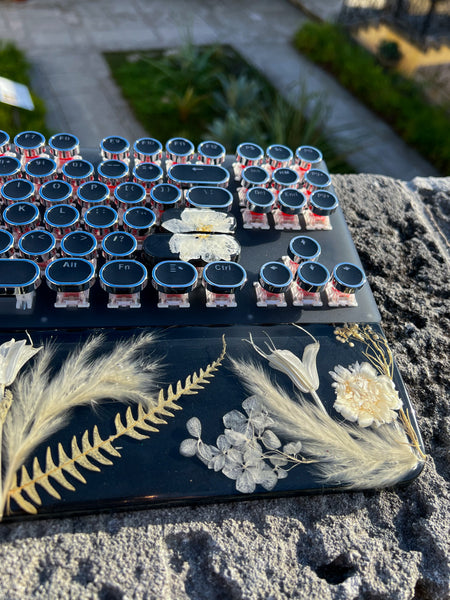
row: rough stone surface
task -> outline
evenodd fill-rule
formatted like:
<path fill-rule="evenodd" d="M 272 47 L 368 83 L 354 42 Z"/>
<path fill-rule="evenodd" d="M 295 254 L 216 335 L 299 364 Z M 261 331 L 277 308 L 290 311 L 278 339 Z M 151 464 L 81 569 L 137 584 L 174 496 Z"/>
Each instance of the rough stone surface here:
<path fill-rule="evenodd" d="M 336 176 L 332 178 L 383 317 L 384 327 L 415 406 L 429 459 L 422 475 L 407 487 L 389 490 L 165 509 L 9 524 L 0 526 L 0 597 L 9 600 L 71 598 L 84 600 L 169 599 L 221 600 L 298 598 L 326 600 L 447 600 L 450 596 L 448 450 L 450 446 L 448 404 L 445 386 L 448 377 L 449 297 L 448 257 L 444 244 L 427 220 L 426 205 L 438 203 L 445 215 L 450 201 L 449 180 L 422 180 L 409 184 L 385 177 L 364 175 Z"/>

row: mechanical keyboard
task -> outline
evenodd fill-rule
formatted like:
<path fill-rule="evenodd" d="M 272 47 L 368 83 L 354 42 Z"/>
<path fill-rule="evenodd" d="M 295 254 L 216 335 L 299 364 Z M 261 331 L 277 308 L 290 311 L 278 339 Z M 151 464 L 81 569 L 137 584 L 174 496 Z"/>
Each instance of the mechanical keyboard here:
<path fill-rule="evenodd" d="M 38 132 L 27 131 L 10 140 L 7 132 L 0 132 L 0 328 L 2 340 L 30 336 L 35 347 L 51 342 L 58 347 L 54 364 L 61 364 L 73 349 L 87 342 L 91 335 L 103 334 L 107 349 L 118 340 L 147 332 L 157 332 L 168 383 L 183 380 L 209 363 L 212 371 L 219 371 L 198 398 L 183 399 L 184 421 L 179 414 L 146 443 L 128 437 L 127 456 L 101 475 L 88 473 L 92 481 L 74 494 L 62 479 L 58 498 L 48 489 L 41 492 L 38 515 L 90 512 L 101 509 L 280 495 L 340 489 L 341 484 L 324 482 L 305 464 L 298 463 L 294 473 L 273 485 L 243 485 L 245 476 L 217 473 L 210 445 L 209 457 L 199 455 L 199 434 L 195 452 L 183 448 L 184 422 L 190 433 L 200 414 L 217 433 L 227 411 L 240 409 L 246 389 L 229 367 L 222 368 L 225 344 L 232 359 L 250 354 L 247 360 L 278 356 L 274 349 L 285 349 L 299 357 L 313 338 L 321 347 L 316 363 L 319 380 L 344 360 L 343 344 L 358 366 L 383 337 L 379 313 L 320 150 L 304 145 L 294 150 L 277 143 L 265 148 L 244 140 L 230 157 L 219 142 L 205 141 L 196 148 L 188 139 L 174 137 L 164 145 L 149 137 L 131 143 L 116 135 L 101 140 L 98 150 L 81 148 L 74 134 L 60 133 L 47 140 Z M 108 424 L 117 412 L 118 406 L 107 398 L 101 417 L 86 407 L 75 409 L 75 416 L 61 432 L 45 441 L 36 451 L 42 463 L 47 448 L 67 445 L 97 423 Z M 422 445 L 410 401 L 394 363 L 390 374 L 409 420 L 417 449 Z M 11 494 L 13 518 L 34 513 L 21 490 L 27 477 L 22 474 L 22 483 Z M 421 472 L 421 461 L 398 479 L 407 482 Z M 330 412 L 335 395 L 330 383 L 322 401 Z M 273 354 L 260 350 L 267 339 Z M 386 344 L 383 358 L 391 356 Z"/>

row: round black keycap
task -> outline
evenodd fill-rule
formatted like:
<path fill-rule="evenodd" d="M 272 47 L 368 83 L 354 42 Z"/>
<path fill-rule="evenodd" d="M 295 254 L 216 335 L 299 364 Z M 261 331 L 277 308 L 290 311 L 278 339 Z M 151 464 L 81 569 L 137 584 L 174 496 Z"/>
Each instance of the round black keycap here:
<path fill-rule="evenodd" d="M 290 259 L 297 263 L 316 260 L 319 256 L 321 252 L 321 248 L 318 242 L 314 239 L 310 237 L 301 235 L 303 236 L 296 236 L 290 241 L 287 252 Z"/>
<path fill-rule="evenodd" d="M 261 287 L 270 293 L 283 293 L 287 291 L 293 280 L 293 276 L 289 268 L 282 263 L 274 261 L 263 264 L 260 270 L 259 277 L 259 283 Z"/>
<path fill-rule="evenodd" d="M 12 204 L 5 209 L 3 213 L 3 218 L 5 222 L 12 227 L 20 229 L 29 226 L 38 224 L 40 215 L 38 209 L 34 204 L 27 202 L 19 202 Z"/>
<path fill-rule="evenodd" d="M 143 161 L 154 162 L 161 159 L 162 155 L 162 146 L 161 142 L 153 138 L 142 138 L 135 141 L 134 146 L 134 154 L 137 159 Z"/>
<path fill-rule="evenodd" d="M 0 152 L 6 152 L 9 148 L 9 140 L 10 140 L 9 136 L 5 131 L 1 130 L 0 131 Z"/>
<path fill-rule="evenodd" d="M 57 167 L 55 161 L 49 158 L 43 157 L 37 157 L 30 160 L 25 166 L 25 170 L 28 177 L 30 177 L 31 181 L 39 182 L 41 178 L 50 177 L 56 175 Z"/>
<path fill-rule="evenodd" d="M 307 198 L 300 190 L 291 188 L 288 188 L 281 190 L 278 196 L 278 205 L 281 211 L 286 214 L 300 214 L 305 207 L 307 202 Z"/>
<path fill-rule="evenodd" d="M 0 181 L 5 181 L 12 178 L 16 177 L 20 174 L 21 168 L 21 164 L 19 160 L 15 157 L 9 156 L 0 156 Z"/>
<path fill-rule="evenodd" d="M 311 169 L 305 173 L 304 180 L 308 186 L 309 185 L 311 189 L 324 188 L 328 187 L 331 183 L 331 179 L 327 173 L 321 170 L 317 169 Z"/>
<path fill-rule="evenodd" d="M 213 293 L 220 294 L 232 294 L 237 290 L 242 288 L 247 279 L 247 274 L 243 267 L 237 263 L 229 261 L 215 261 L 206 265 L 202 272 L 203 281 L 205 288 Z"/>
<path fill-rule="evenodd" d="M 231 209 L 233 201 L 233 195 L 227 190 L 228 189 L 208 186 L 195 186 L 188 190 L 186 197 L 186 202 L 191 206 L 195 208 L 212 209 L 218 209 L 226 211 Z"/>
<path fill-rule="evenodd" d="M 340 263 L 334 267 L 332 278 L 333 286 L 340 292 L 348 294 L 354 293 L 363 286 L 366 281 L 365 273 L 357 266 L 351 263 Z"/>
<path fill-rule="evenodd" d="M 188 164 L 175 164 L 169 169 L 167 177 L 170 182 L 183 187 L 187 187 L 191 185 L 226 185 L 229 180 L 229 172 L 224 168 L 218 165 Z"/>
<path fill-rule="evenodd" d="M 296 161 L 300 166 L 302 168 L 308 168 L 321 162 L 323 158 L 322 154 L 317 148 L 310 146 L 300 146 L 295 150 Z"/>
<path fill-rule="evenodd" d="M 0 258 L 0 295 L 7 295 L 8 293 L 23 294 L 33 291 L 38 287 L 40 279 L 40 271 L 37 263 L 26 259 L 14 259 Z"/>
<path fill-rule="evenodd" d="M 88 289 L 95 283 L 95 269 L 91 262 L 82 258 L 67 257 L 54 260 L 47 267 L 45 273 L 47 283 L 50 288 L 59 292 L 80 292 Z"/>
<path fill-rule="evenodd" d="M 124 212 L 123 219 L 123 223 L 124 229 L 129 231 L 131 234 L 139 236 L 149 234 L 156 221 L 156 216 L 152 210 L 146 207 L 131 207 Z"/>
<path fill-rule="evenodd" d="M 68 202 L 72 199 L 73 189 L 69 183 L 61 180 L 56 180 L 54 181 L 50 181 L 41 186 L 39 193 L 42 203 L 48 207 L 59 203 L 63 204 Z"/>
<path fill-rule="evenodd" d="M 133 294 L 141 291 L 146 286 L 148 279 L 147 270 L 144 265 L 139 262 L 132 260 L 116 260 L 105 263 L 101 269 L 99 275 L 101 287 L 109 293 L 116 294 Z"/>
<path fill-rule="evenodd" d="M 111 160 L 106 160 L 100 163 L 97 168 L 99 180 L 108 183 L 119 183 L 127 178 L 129 169 L 128 165 L 124 162 L 120 160 L 110 159 Z"/>
<path fill-rule="evenodd" d="M 297 273 L 297 283 L 299 287 L 305 291 L 313 293 L 319 292 L 324 288 L 330 277 L 329 271 L 322 264 L 312 261 L 305 261 L 298 266 Z"/>
<path fill-rule="evenodd" d="M 272 175 L 272 179 L 275 187 L 278 189 L 282 189 L 286 187 L 294 187 L 298 185 L 300 178 L 297 172 L 287 167 L 282 167 L 275 170 Z"/>
<path fill-rule="evenodd" d="M 61 133 L 53 135 L 48 142 L 50 148 L 56 156 L 60 153 L 66 153 L 72 151 L 72 153 L 78 153 L 79 149 L 79 141 L 77 137 L 71 134 L 67 133 Z"/>
<path fill-rule="evenodd" d="M 313 213 L 319 216 L 327 216 L 331 214 L 335 211 L 339 204 L 337 197 L 332 193 L 327 191 L 321 190 L 317 190 L 311 194 L 309 201 L 310 208 Z"/>
<path fill-rule="evenodd" d="M 137 241 L 130 233 L 122 231 L 115 231 L 107 235 L 102 241 L 102 247 L 103 255 L 106 260 L 113 260 L 118 259 L 131 258 L 137 247 Z"/>
<path fill-rule="evenodd" d="M 75 227 L 79 219 L 79 212 L 74 206 L 66 204 L 60 204 L 47 209 L 44 215 L 44 220 L 48 228 L 55 231 L 55 233 L 61 233 L 69 228 Z"/>
<path fill-rule="evenodd" d="M 92 164 L 88 161 L 83 159 L 73 159 L 68 161 L 63 165 L 62 169 L 62 173 L 64 178 L 71 183 L 79 184 L 86 180 L 92 178 L 94 172 L 94 168 Z"/>
<path fill-rule="evenodd" d="M 255 165 L 244 168 L 241 175 L 242 179 L 241 184 L 243 187 L 260 186 L 264 187 L 270 180 L 270 176 L 266 170 L 262 167 Z"/>
<path fill-rule="evenodd" d="M 41 133 L 33 131 L 27 131 L 19 133 L 15 136 L 14 141 L 16 147 L 17 153 L 22 153 L 27 150 L 36 150 L 40 149 L 44 150 L 45 146 L 45 137 Z"/>
<path fill-rule="evenodd" d="M 189 140 L 180 137 L 176 137 L 169 140 L 166 144 L 166 152 L 167 158 L 175 161 L 179 158 L 183 158 L 186 160 L 190 160 L 194 157 L 195 149 L 193 143 Z"/>
<path fill-rule="evenodd" d="M 259 213 L 269 213 L 272 209 L 275 202 L 275 197 L 273 193 L 269 190 L 265 188 L 255 187 L 248 190 L 246 194 L 246 201 L 248 209 L 252 212 Z"/>
<path fill-rule="evenodd" d="M 181 199 L 181 190 L 173 184 L 167 184 L 158 184 L 151 189 L 150 194 L 151 199 L 155 205 L 159 208 L 172 208 L 176 206 Z"/>
<path fill-rule="evenodd" d="M 198 278 L 197 270 L 193 265 L 187 262 L 179 260 L 165 261 L 159 263 L 153 268 L 152 275 L 152 282 L 154 287 L 159 291 L 168 294 L 183 294 L 188 292 L 195 288 Z"/>
<path fill-rule="evenodd" d="M 198 152 L 199 160 L 208 164 L 219 164 L 225 161 L 226 155 L 226 151 L 225 147 L 221 144 L 217 142 L 213 141 L 204 141 L 199 144 L 198 148 Z"/>
<path fill-rule="evenodd" d="M 109 189 L 106 184 L 98 181 L 89 181 L 82 184 L 77 191 L 77 195 L 81 205 L 84 208 L 88 208 L 92 206 L 107 204 L 110 194 Z"/>
<path fill-rule="evenodd" d="M 4 229 L 0 229 L 0 258 L 9 258 L 13 256 L 14 252 L 14 239 L 11 233 Z"/>
<path fill-rule="evenodd" d="M 43 262 L 50 259 L 50 257 L 54 254 L 56 243 L 55 237 L 50 232 L 43 230 L 34 230 L 26 233 L 19 239 L 18 246 L 22 257 L 39 262 Z"/>
<path fill-rule="evenodd" d="M 132 206 L 143 204 L 145 201 L 146 195 L 146 191 L 144 187 L 140 184 L 136 183 L 125 182 L 120 184 L 115 188 L 114 192 L 114 196 L 117 204 L 125 208 Z"/>
<path fill-rule="evenodd" d="M 130 145 L 128 141 L 124 138 L 120 136 L 109 136 L 100 141 L 100 147 L 102 155 L 106 158 L 116 158 L 121 159 L 125 158 L 129 155 Z"/>
<path fill-rule="evenodd" d="M 236 151 L 236 157 L 237 161 L 243 164 L 256 164 L 262 161 L 264 157 L 264 153 L 263 149 L 259 146 L 255 144 L 247 142 L 239 144 Z"/>
<path fill-rule="evenodd" d="M 2 197 L 7 203 L 31 201 L 34 199 L 34 194 L 35 192 L 33 184 L 29 181 L 25 179 L 13 179 L 3 184 L 0 191 Z"/>
<path fill-rule="evenodd" d="M 278 144 L 274 144 L 269 146 L 266 150 L 266 154 L 271 162 L 280 163 L 287 165 L 292 160 L 293 156 L 292 150 L 286 146 Z"/>
<path fill-rule="evenodd" d="M 141 162 L 134 168 L 133 173 L 133 180 L 137 183 L 144 185 L 152 184 L 156 184 L 163 181 L 163 172 L 162 168 L 158 165 L 154 163 L 150 162 Z"/>
<path fill-rule="evenodd" d="M 70 256 L 84 258 L 87 260 L 91 260 L 95 258 L 97 254 L 97 241 L 94 235 L 88 232 L 79 230 L 68 233 L 61 239 L 61 253 L 65 256 Z"/>
<path fill-rule="evenodd" d="M 109 206 L 101 205 L 103 206 L 96 206 L 88 209 L 84 215 L 84 221 L 87 227 L 99 230 L 104 230 L 116 227 L 118 220 L 118 212 Z"/>

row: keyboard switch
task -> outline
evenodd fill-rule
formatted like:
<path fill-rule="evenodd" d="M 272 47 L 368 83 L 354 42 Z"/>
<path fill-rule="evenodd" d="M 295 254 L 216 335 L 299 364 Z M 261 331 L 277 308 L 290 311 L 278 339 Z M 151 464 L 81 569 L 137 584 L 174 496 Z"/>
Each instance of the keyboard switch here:
<path fill-rule="evenodd" d="M 324 289 L 330 278 L 329 271 L 321 264 L 314 261 L 305 261 L 298 266 L 296 279 L 292 285 L 293 303 L 294 306 L 312 306 L 319 307 L 324 305 L 321 299 L 321 291 Z"/>
<path fill-rule="evenodd" d="M 249 189 L 246 195 L 246 208 L 242 210 L 243 226 L 244 229 L 261 229 L 266 230 L 270 229 L 267 214 L 271 212 L 275 202 L 275 196 L 269 189 L 258 187 Z"/>
<path fill-rule="evenodd" d="M 140 292 L 147 284 L 148 279 L 147 270 L 141 263 L 133 260 L 115 260 L 107 263 L 100 269 L 99 278 L 101 287 L 108 293 L 108 308 L 140 308 Z"/>
<path fill-rule="evenodd" d="M 217 261 L 209 263 L 205 266 L 202 273 L 203 285 L 206 291 L 206 307 L 236 307 L 237 305 L 235 297 L 236 291 L 241 290 L 247 279 L 247 274 L 243 267 L 237 263 L 229 261 Z"/>
<path fill-rule="evenodd" d="M 309 196 L 308 208 L 304 213 L 307 230 L 332 230 L 332 225 L 330 219 L 330 215 L 334 213 L 339 204 L 337 197 L 331 192 L 324 190 L 316 190 Z"/>
<path fill-rule="evenodd" d="M 158 290 L 159 296 L 158 308 L 178 307 L 179 308 L 189 308 L 190 304 L 189 299 L 189 292 L 193 290 L 196 286 L 198 281 L 198 276 L 197 269 L 190 263 L 179 260 L 159 262 L 153 269 L 152 274 L 152 282 L 154 287 Z"/>
<path fill-rule="evenodd" d="M 331 280 L 326 287 L 326 292 L 328 300 L 328 306 L 333 307 L 352 307 L 357 306 L 356 293 L 366 282 L 366 278 L 364 272 L 358 267 L 351 263 L 340 263 L 334 267 Z"/>
<path fill-rule="evenodd" d="M 57 292 L 56 300 L 54 304 L 55 308 L 87 308 L 90 306 L 89 299 L 89 291 L 95 281 L 95 269 L 91 262 L 81 258 L 68 257 L 54 260 L 46 268 L 45 275 L 48 287 Z"/>
<path fill-rule="evenodd" d="M 272 261 L 264 264 L 260 270 L 258 282 L 254 283 L 255 290 L 257 298 L 257 306 L 262 307 L 287 307 L 286 293 L 289 289 L 293 280 L 293 276 L 289 268 L 281 262 Z"/>

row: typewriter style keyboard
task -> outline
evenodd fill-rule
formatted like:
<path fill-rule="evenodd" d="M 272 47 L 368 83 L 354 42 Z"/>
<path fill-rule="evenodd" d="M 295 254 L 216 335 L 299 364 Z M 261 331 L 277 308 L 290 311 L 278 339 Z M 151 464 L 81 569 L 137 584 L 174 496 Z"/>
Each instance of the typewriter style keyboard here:
<path fill-rule="evenodd" d="M 378 322 L 380 317 L 349 234 L 320 151 L 304 145 L 294 151 L 282 145 L 270 145 L 265 151 L 254 143 L 240 143 L 234 157 L 227 157 L 223 145 L 212 141 L 202 142 L 197 149 L 185 138 L 173 138 L 164 145 L 152 138 L 139 139 L 132 145 L 122 137 L 110 136 L 101 141 L 99 150 L 80 151 L 78 139 L 71 134 L 59 133 L 46 141 L 40 133 L 27 131 L 10 140 L 8 134 L 0 131 L 0 325 L 3 329 L 104 327 L 191 324 Z"/>

